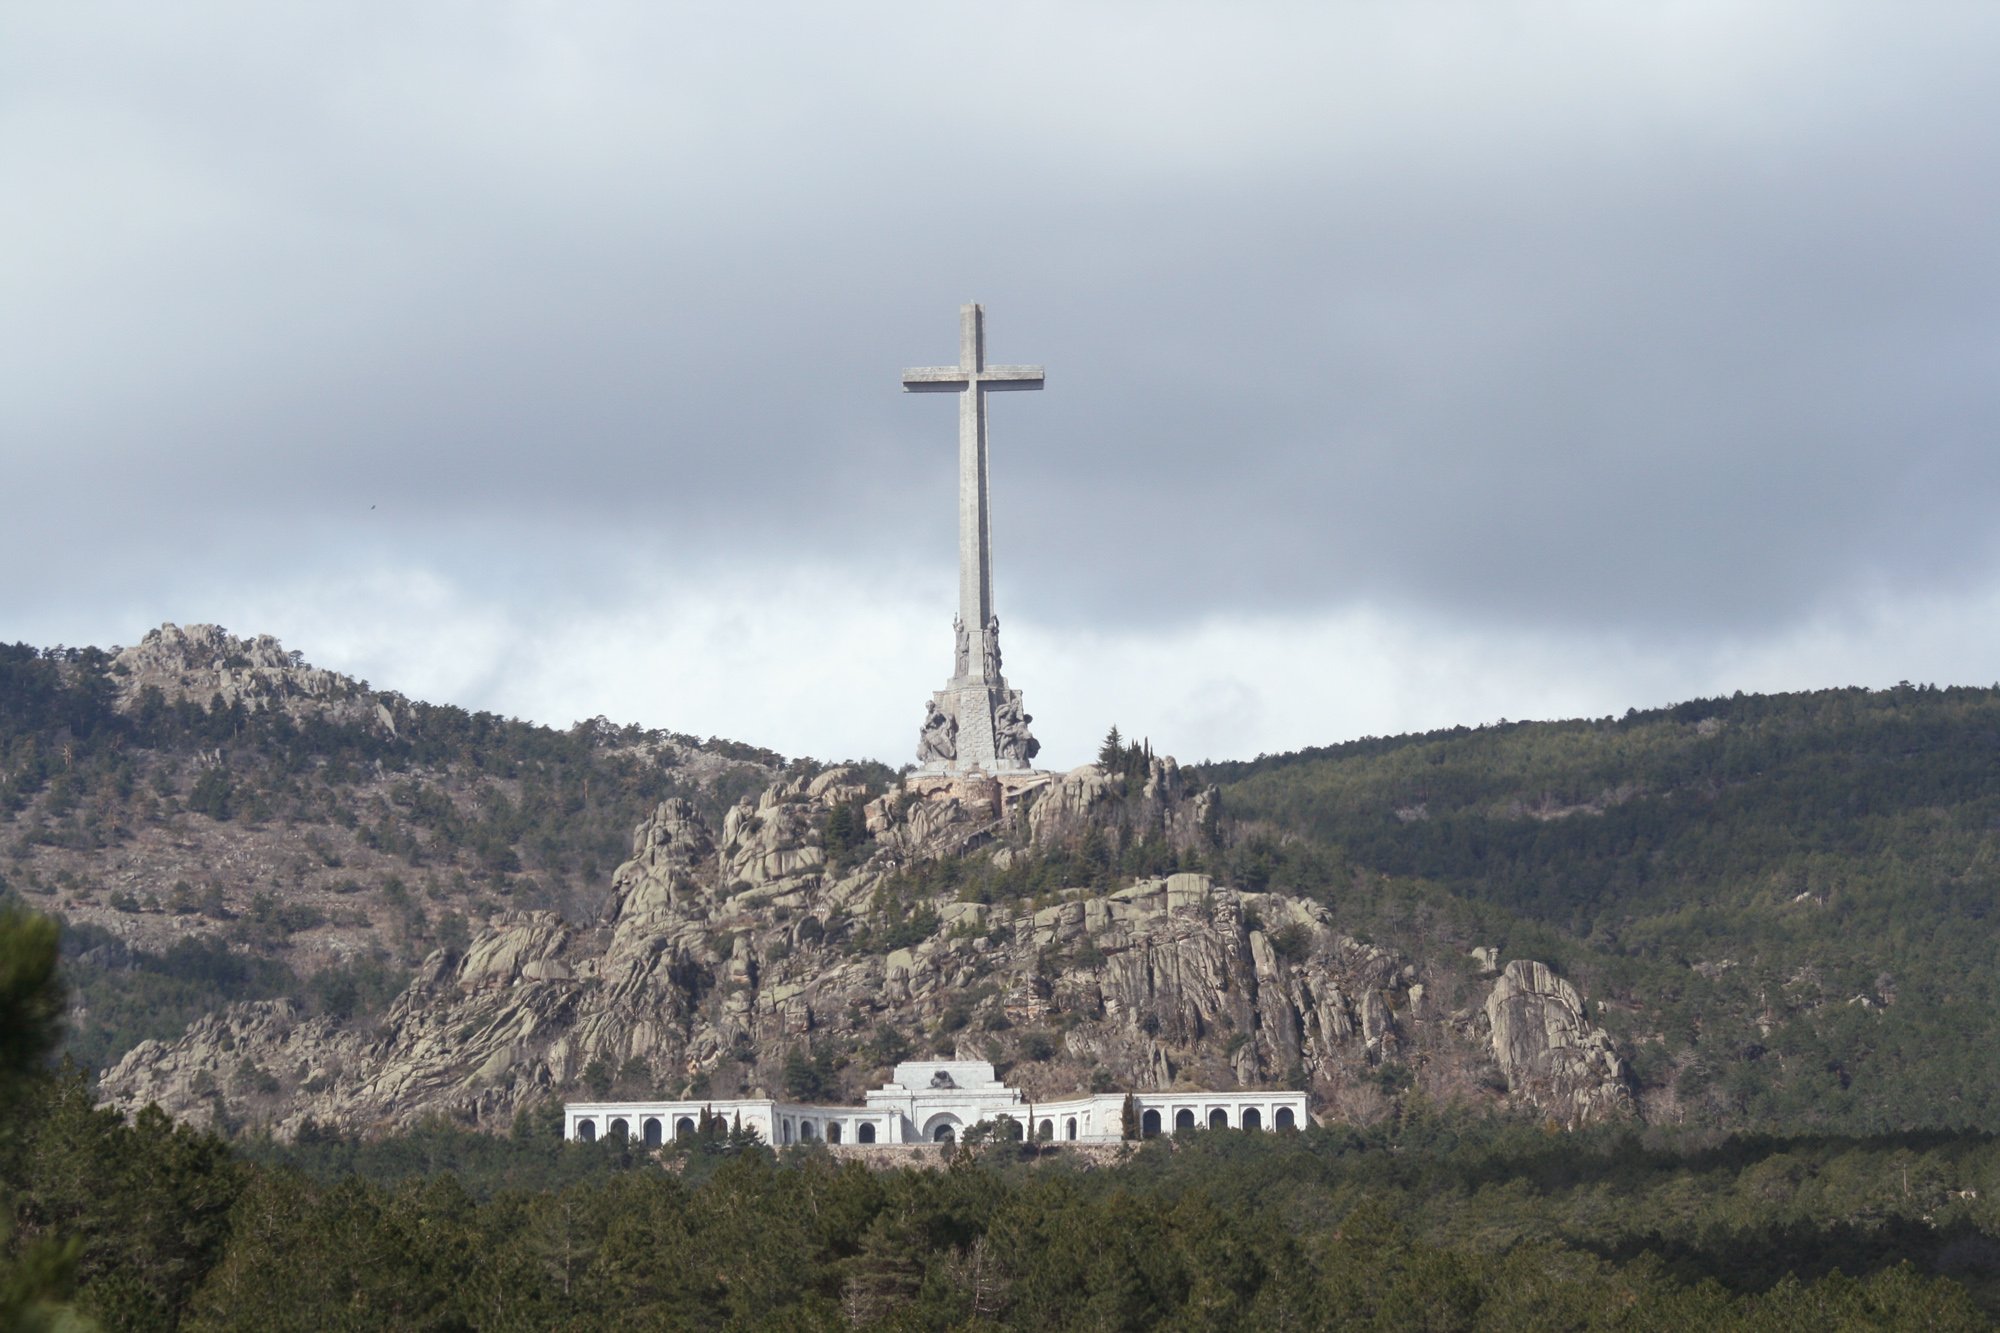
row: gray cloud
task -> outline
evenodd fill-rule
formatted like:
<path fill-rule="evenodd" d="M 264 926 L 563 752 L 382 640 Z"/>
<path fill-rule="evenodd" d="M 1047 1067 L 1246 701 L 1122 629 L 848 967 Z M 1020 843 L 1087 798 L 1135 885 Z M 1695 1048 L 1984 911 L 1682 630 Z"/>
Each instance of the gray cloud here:
<path fill-rule="evenodd" d="M 96 636 L 130 635 L 209 589 L 407 562 L 502 602 L 617 602 L 624 568 L 843 568 L 857 584 L 952 557 L 950 407 L 896 392 L 899 368 L 950 357 L 958 300 L 987 302 L 996 356 L 1049 364 L 1049 391 L 997 405 L 994 468 L 1003 612 L 1153 635 L 1218 616 L 1397 605 L 1466 625 L 1701 644 L 1803 623 L 1866 593 L 1978 591 L 1997 578 L 2000 271 L 1999 98 L 1986 61 L 2000 20 L 1983 7 L 1681 6 L 1646 18 L 1558 6 L 1034 7 L 999 25 L 958 12 L 495 7 L 447 24 L 389 6 L 307 17 L 255 6 L 69 7 L 15 20 L 0 53 L 0 172 L 36 203 L 0 220 L 0 450 L 17 498 L 0 557 L 37 573 L 9 591 L 23 625 L 115 621 Z"/>

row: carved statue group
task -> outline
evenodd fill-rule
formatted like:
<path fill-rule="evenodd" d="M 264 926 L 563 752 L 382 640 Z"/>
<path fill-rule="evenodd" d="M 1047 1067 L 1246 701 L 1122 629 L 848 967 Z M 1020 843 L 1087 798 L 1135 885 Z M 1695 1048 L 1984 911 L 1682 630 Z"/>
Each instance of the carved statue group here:
<path fill-rule="evenodd" d="M 1003 696 L 994 713 L 994 740 L 996 754 L 1002 758 L 1016 759 L 1025 763 L 1031 761 L 1039 751 L 1040 745 L 1028 730 L 1033 717 L 1023 712 L 1017 692 L 1009 692 Z"/>
<path fill-rule="evenodd" d="M 926 703 L 926 720 L 920 735 L 918 758 L 920 763 L 954 760 L 957 755 L 956 744 L 957 722 L 933 702 Z"/>
<path fill-rule="evenodd" d="M 1004 688 L 997 616 L 989 618 L 980 637 L 982 675 L 975 677 L 971 669 L 973 646 L 971 632 L 961 617 L 953 617 L 955 657 L 952 685 L 942 694 L 927 701 L 918 746 L 918 762 L 923 765 L 980 767 L 993 761 L 1007 761 L 1008 767 L 1029 765 L 1041 747 L 1029 729 L 1032 719 L 1022 708 L 1019 692 Z M 984 720 L 970 732 L 971 752 L 962 754 L 963 712 L 969 708 L 989 709 L 991 748 L 987 750 Z"/>

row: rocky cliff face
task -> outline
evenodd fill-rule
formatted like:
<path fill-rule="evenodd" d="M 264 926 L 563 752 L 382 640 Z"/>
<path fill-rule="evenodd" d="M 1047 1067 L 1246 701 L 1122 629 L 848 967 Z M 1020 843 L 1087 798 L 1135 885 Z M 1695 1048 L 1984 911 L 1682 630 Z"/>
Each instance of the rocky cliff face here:
<path fill-rule="evenodd" d="M 496 916 L 462 953 L 434 952 L 375 1031 L 348 1030 L 282 1002 L 232 1006 L 171 1043 L 144 1043 L 102 1078 L 103 1096 L 127 1110 L 152 1101 L 195 1121 L 261 1119 L 288 1134 L 310 1119 L 368 1131 L 439 1113 L 497 1127 L 531 1101 L 613 1088 L 619 1095 L 725 1096 L 780 1089 L 786 1070 L 825 1084 L 821 1097 L 854 1096 L 912 1048 L 999 1061 L 1031 1096 L 1095 1089 L 1292 1084 L 1310 1087 L 1323 1114 L 1367 1114 L 1409 1083 L 1441 1095 L 1506 1085 L 1506 1097 L 1569 1124 L 1631 1110 L 1624 1072 L 1605 1035 L 1586 1024 L 1576 992 L 1540 964 L 1511 962 L 1481 1007 L 1464 976 L 1431 976 L 1395 953 L 1348 936 L 1325 906 L 1175 873 L 1107 890 L 1058 889 L 1024 900 L 975 901 L 926 866 L 1021 868 L 1048 849 L 1093 834 L 1190 847 L 1213 828 L 1213 793 L 1192 789 L 1173 762 L 1156 760 L 1143 775 L 1108 775 L 1095 768 L 994 780 L 917 779 L 873 801 L 851 769 L 783 780 L 733 807 L 715 830 L 684 800 L 665 801 L 635 830 L 631 858 L 616 870 L 606 926 L 584 930 L 545 912 Z"/>
<path fill-rule="evenodd" d="M 1485 1002 L 1484 1011 L 1490 1029 L 1493 1053 L 1511 1092 L 1568 1124 L 1632 1113 L 1634 1107 L 1628 1072 L 1605 1031 L 1588 1024 L 1581 998 L 1573 987 L 1542 963 L 1518 960 L 1508 963 Z"/>

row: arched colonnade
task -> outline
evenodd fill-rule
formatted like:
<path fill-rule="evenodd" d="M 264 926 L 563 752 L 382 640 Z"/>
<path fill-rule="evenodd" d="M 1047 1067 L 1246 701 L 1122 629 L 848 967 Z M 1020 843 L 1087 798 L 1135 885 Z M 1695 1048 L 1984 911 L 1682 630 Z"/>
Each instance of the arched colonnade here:
<path fill-rule="evenodd" d="M 1143 1138 L 1158 1137 L 1170 1124 L 1171 1132 L 1178 1133 L 1201 1127 L 1212 1129 L 1237 1129 L 1249 1131 L 1276 1130 L 1292 1130 L 1298 1128 L 1298 1117 L 1290 1105 L 1270 1107 L 1194 1103 L 1167 1107 L 1147 1107 L 1140 1114 L 1140 1133 Z"/>

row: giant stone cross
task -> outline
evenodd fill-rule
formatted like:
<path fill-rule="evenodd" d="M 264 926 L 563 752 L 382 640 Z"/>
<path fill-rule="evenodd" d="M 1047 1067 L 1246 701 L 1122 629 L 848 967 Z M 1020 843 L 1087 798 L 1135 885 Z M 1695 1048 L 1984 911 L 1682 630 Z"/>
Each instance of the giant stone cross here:
<path fill-rule="evenodd" d="M 987 392 L 1042 389 L 1044 378 L 1041 366 L 991 366 L 986 363 L 983 310 L 977 303 L 961 306 L 959 365 L 906 370 L 902 376 L 905 392 L 951 392 L 959 394 L 959 531 L 960 589 L 953 676 L 928 704 L 917 756 L 925 771 L 940 773 L 997 772 L 1027 769 L 1040 746 L 1027 729 L 1031 718 L 1022 711 L 1020 691 L 1008 689 L 1001 671 L 997 618 L 993 610 L 987 452 Z"/>

